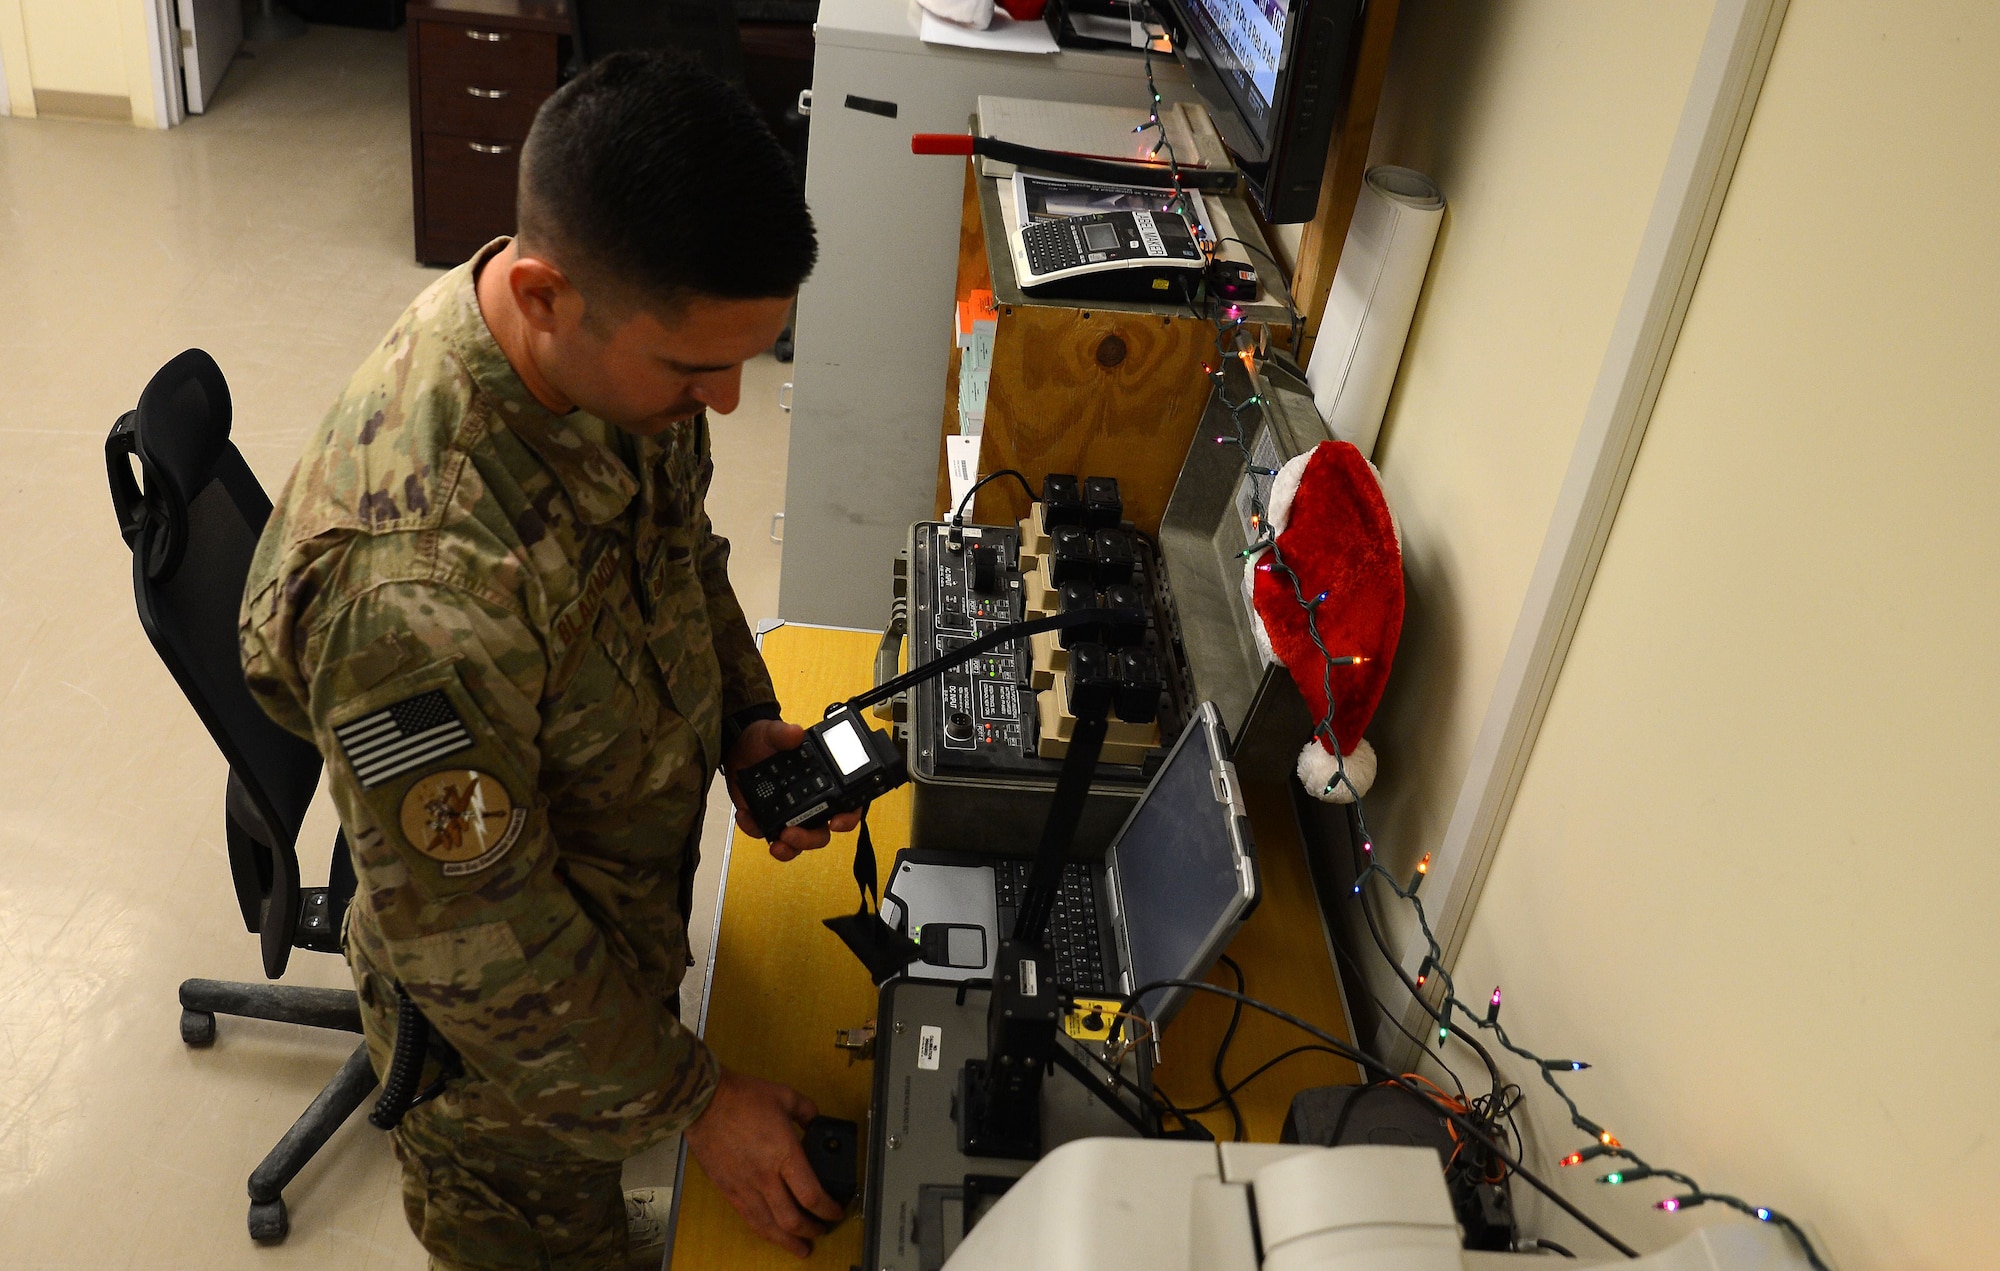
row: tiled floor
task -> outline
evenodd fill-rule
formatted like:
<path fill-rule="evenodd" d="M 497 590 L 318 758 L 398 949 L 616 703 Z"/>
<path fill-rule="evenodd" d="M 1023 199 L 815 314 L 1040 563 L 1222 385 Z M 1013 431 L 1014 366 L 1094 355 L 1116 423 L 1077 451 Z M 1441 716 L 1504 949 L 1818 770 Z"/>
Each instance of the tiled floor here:
<path fill-rule="evenodd" d="M 143 638 L 132 609 L 128 554 L 114 530 L 100 458 L 103 434 L 161 362 L 191 344 L 211 350 L 233 383 L 237 442 L 267 489 L 282 483 L 308 430 L 403 306 L 436 274 L 411 263 L 407 106 L 402 35 L 315 27 L 304 40 L 256 49 L 232 68 L 211 113 L 168 133 L 56 120 L 0 119 L 0 438 L 0 1268 L 419 1268 L 424 1258 L 402 1222 L 387 1141 L 356 1117 L 288 1191 L 294 1233 L 282 1247 L 256 1248 L 244 1232 L 246 1174 L 340 1064 L 351 1039 L 226 1018 L 213 1049 L 189 1051 L 178 1041 L 175 985 L 187 975 L 259 980 L 258 948 L 235 915 L 222 842 L 223 762 Z M 778 548 L 767 536 L 784 491 L 785 417 L 776 406 L 785 369 L 767 358 L 749 368 L 742 409 L 716 426 L 715 521 L 736 545 L 733 570 L 747 613 L 775 613 Z M 322 878 L 335 824 L 322 799 L 301 838 L 308 882 Z M 286 982 L 347 986 L 338 958 L 299 953 Z M 667 1181 L 672 1157 L 659 1150 L 628 1168 L 628 1183 Z M 712 849 L 695 935 L 704 940 L 718 851 Z"/>

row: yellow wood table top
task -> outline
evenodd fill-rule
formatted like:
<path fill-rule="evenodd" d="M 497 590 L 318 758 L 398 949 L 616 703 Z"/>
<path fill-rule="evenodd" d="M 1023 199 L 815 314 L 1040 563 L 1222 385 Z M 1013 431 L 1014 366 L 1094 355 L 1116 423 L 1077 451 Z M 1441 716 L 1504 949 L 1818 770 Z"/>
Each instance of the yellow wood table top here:
<path fill-rule="evenodd" d="M 814 1099 L 823 1114 L 866 1123 L 874 1067 L 834 1049 L 834 1032 L 874 1020 L 878 994 L 859 963 L 820 920 L 855 910 L 858 898 L 851 874 L 854 835 L 838 836 L 829 848 L 784 865 L 771 858 L 764 842 L 735 833 L 726 866 L 703 1036 L 724 1066 L 791 1085 Z M 1229 951 L 1244 969 L 1248 991 L 1346 1039 L 1347 1031 L 1336 979 L 1284 787 L 1260 785 L 1244 774 L 1262 873 L 1263 900 Z M 789 625 L 767 632 L 762 647 L 786 717 L 798 723 L 818 720 L 825 706 L 869 687 L 878 634 Z M 685 1269 L 796 1268 L 798 1260 L 755 1236 L 690 1158 L 679 1199 L 672 1265 Z M 1231 1014 L 1224 1000 L 1197 993 L 1166 1033 L 1158 1086 L 1182 1107 L 1205 1103 L 1216 1095 L 1208 1067 Z M 1276 1141 L 1292 1092 L 1304 1086 L 1356 1081 L 1352 1064 L 1309 1053 L 1288 1060 L 1237 1096 L 1252 1141 Z M 1246 1011 L 1229 1052 L 1226 1076 L 1238 1081 L 1266 1060 L 1311 1039 L 1258 1012 Z M 882 883 L 897 851 L 908 846 L 911 789 L 907 786 L 874 803 L 869 820 Z M 819 1241 L 807 1266 L 846 1269 L 860 1261 L 861 1225 L 857 1214 Z M 1200 1118 L 1222 1138 L 1231 1133 L 1228 1115 L 1219 1111 Z M 1233 987 L 1230 972 L 1219 967 L 1210 980 Z"/>

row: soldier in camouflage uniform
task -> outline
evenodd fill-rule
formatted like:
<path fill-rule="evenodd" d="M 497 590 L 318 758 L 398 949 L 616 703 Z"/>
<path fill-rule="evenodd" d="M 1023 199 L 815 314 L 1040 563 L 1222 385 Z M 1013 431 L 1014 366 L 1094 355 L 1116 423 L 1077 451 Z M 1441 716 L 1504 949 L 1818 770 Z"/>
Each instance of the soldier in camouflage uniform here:
<path fill-rule="evenodd" d="M 623 55 L 601 62 L 545 105 L 523 154 L 520 239 L 494 242 L 421 295 L 359 371 L 306 450 L 262 535 L 245 598 L 241 640 L 248 683 L 270 715 L 320 748 L 360 879 L 345 932 L 375 1069 L 387 1071 L 400 989 L 458 1054 L 463 1069 L 395 1129 L 408 1218 L 437 1267 L 620 1268 L 627 1242 L 620 1162 L 676 1131 L 754 1229 L 798 1253 L 839 1212 L 810 1174 L 795 1128 L 815 1113 L 803 1094 L 721 1068 L 676 1016 L 702 810 L 709 781 L 800 740 L 778 717 L 773 689 L 726 576 L 728 544 L 713 533 L 703 504 L 712 469 L 707 413 L 735 406 L 741 362 L 771 344 L 814 254 L 810 220 L 787 160 L 745 100 L 719 80 L 658 59 Z M 826 833 L 790 829 L 771 848 L 782 860 L 826 842 Z M 424 1085 L 449 1075 L 430 1063 Z"/>

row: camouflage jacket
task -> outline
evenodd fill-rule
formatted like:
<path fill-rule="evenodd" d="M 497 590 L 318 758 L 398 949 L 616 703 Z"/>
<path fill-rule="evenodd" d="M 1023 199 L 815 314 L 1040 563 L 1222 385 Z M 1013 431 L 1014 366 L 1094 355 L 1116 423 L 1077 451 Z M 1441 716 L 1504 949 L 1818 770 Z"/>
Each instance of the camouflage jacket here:
<path fill-rule="evenodd" d="M 580 412 L 558 417 L 536 403 L 492 337 L 478 309 L 473 273 L 497 242 L 420 295 L 353 378 L 288 481 L 259 543 L 247 588 L 240 630 L 246 678 L 265 711 L 321 750 L 360 880 L 349 918 L 349 955 L 397 979 L 478 1076 L 495 1083 L 521 1112 L 591 1158 L 620 1159 L 677 1130 L 705 1109 L 719 1073 L 712 1056 L 670 1011 L 687 963 L 683 886 L 692 876 L 706 788 L 721 759 L 723 719 L 776 697 L 725 573 L 729 545 L 713 533 L 703 502 L 712 469 L 705 416 L 643 440 Z"/>

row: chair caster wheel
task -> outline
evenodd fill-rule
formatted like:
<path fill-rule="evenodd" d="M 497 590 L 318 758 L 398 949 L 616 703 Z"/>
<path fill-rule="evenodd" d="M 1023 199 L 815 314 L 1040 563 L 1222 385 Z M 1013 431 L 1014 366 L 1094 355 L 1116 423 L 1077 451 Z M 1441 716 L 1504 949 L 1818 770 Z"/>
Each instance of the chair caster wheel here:
<path fill-rule="evenodd" d="M 283 1241 L 289 1232 L 289 1217 L 283 1197 L 267 1202 L 251 1202 L 248 1213 L 248 1231 L 254 1241 L 264 1244 L 275 1244 Z"/>
<path fill-rule="evenodd" d="M 773 345 L 773 358 L 780 363 L 788 364 L 793 362 L 795 353 L 793 341 L 789 339 L 781 339 Z"/>
<path fill-rule="evenodd" d="M 217 1028 L 215 1015 L 211 1012 L 183 1009 L 180 1021 L 180 1035 L 186 1045 L 197 1048 L 210 1046 L 216 1038 Z"/>

